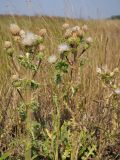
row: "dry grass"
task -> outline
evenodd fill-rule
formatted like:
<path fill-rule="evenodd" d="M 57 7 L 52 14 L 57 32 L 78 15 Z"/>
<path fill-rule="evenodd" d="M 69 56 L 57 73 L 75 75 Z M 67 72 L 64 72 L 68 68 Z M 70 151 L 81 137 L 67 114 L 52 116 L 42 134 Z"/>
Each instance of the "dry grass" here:
<path fill-rule="evenodd" d="M 80 82 L 79 91 L 76 97 L 72 103 L 71 102 L 71 107 L 74 112 L 74 115 L 77 122 L 83 128 L 88 128 L 88 135 L 91 130 L 96 130 L 100 131 L 100 137 L 98 139 L 99 147 L 96 160 L 102 160 L 106 158 L 101 158 L 101 156 L 108 145 L 115 145 L 119 148 L 120 147 L 119 142 L 120 126 L 117 127 L 115 138 L 111 137 L 109 132 L 107 136 L 107 131 L 112 130 L 112 123 L 111 125 L 112 113 L 111 109 L 108 104 L 107 108 L 104 100 L 108 93 L 107 91 L 101 84 L 97 77 L 96 70 L 97 66 L 107 65 L 110 70 L 112 70 L 117 67 L 118 67 L 120 71 L 120 28 L 120 20 L 103 20 L 99 21 L 91 20 L 87 21 L 81 20 L 63 19 L 52 17 L 54 18 L 44 17 L 19 17 L 1 16 L 0 19 L 0 84 L 0 122 L 1 132 L 0 130 L 1 137 L 0 144 L 2 149 L 6 151 L 10 147 L 9 145 L 15 136 L 20 139 L 24 137 L 21 132 L 23 126 L 24 129 L 24 124 L 19 123 L 19 117 L 17 109 L 19 98 L 16 93 L 13 89 L 10 84 L 10 75 L 13 73 L 10 69 L 9 63 L 2 46 L 5 39 L 11 40 L 11 36 L 8 32 L 9 24 L 14 22 L 18 23 L 20 27 L 26 30 L 30 30 L 37 33 L 40 28 L 46 28 L 48 32 L 46 39 L 46 43 L 47 49 L 45 57 L 46 60 L 42 64 L 40 73 L 37 76 L 37 80 L 42 84 L 38 94 L 38 97 L 40 106 L 39 111 L 36 115 L 38 121 L 44 124 L 45 122 L 47 127 L 51 130 L 51 111 L 53 111 L 52 94 L 55 92 L 61 97 L 61 93 L 57 90 L 55 91 L 55 85 L 53 82 L 52 76 L 54 71 L 53 67 L 47 64 L 47 60 L 48 56 L 56 52 L 57 45 L 63 41 L 61 26 L 65 21 L 73 25 L 80 25 L 87 24 L 89 27 L 89 34 L 94 40 L 92 47 L 87 51 L 83 57 L 86 61 L 84 66 L 81 70 L 81 74 L 79 79 L 76 80 Z M 61 122 L 65 119 L 69 119 L 70 113 L 64 111 L 64 104 L 60 98 L 60 103 L 61 109 L 64 113 L 61 118 Z M 120 118 L 118 114 L 117 122 L 119 126 Z M 120 78 L 120 74 L 117 81 L 119 82 Z M 69 81 L 67 76 L 65 81 Z M 120 112 L 119 108 L 116 109 Z M 16 151 L 20 153 L 20 150 Z"/>

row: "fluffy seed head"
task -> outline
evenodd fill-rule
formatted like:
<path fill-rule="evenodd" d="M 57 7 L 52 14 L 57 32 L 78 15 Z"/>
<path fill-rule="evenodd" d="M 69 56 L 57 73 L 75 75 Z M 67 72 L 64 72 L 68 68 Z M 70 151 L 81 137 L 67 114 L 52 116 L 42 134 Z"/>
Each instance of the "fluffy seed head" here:
<path fill-rule="evenodd" d="M 48 58 L 48 62 L 51 63 L 55 63 L 57 59 L 56 55 L 52 55 Z"/>
<path fill-rule="evenodd" d="M 9 41 L 5 41 L 4 44 L 4 48 L 8 49 L 8 48 L 12 47 L 12 43 Z"/>
<path fill-rule="evenodd" d="M 58 50 L 61 54 L 62 53 L 66 51 L 69 51 L 69 46 L 65 43 L 61 44 L 58 46 Z"/>
<path fill-rule="evenodd" d="M 18 35 L 20 31 L 20 29 L 18 25 L 16 24 L 11 24 L 10 27 L 10 32 L 14 35 Z"/>
<path fill-rule="evenodd" d="M 23 47 L 24 46 L 30 46 L 34 45 L 38 38 L 38 36 L 30 32 L 27 32 L 22 40 Z"/>

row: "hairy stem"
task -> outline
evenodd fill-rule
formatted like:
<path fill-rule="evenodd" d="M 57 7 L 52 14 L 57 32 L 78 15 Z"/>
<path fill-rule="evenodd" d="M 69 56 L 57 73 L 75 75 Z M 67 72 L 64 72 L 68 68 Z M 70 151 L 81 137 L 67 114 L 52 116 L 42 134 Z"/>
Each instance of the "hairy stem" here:
<path fill-rule="evenodd" d="M 33 77 L 34 79 L 35 77 L 36 76 L 39 69 L 40 67 L 41 61 L 40 59 L 37 67 L 37 70 L 34 72 Z"/>
<path fill-rule="evenodd" d="M 28 104 L 30 103 L 32 98 L 31 95 L 31 90 L 32 89 L 28 88 L 26 90 L 26 96 L 25 94 L 26 98 L 25 102 L 26 104 L 27 110 L 26 125 L 26 139 L 25 154 L 25 160 L 31 160 L 31 145 L 32 147 L 31 138 L 30 131 L 29 131 L 31 126 L 32 120 L 32 111 Z M 30 78 L 31 76 L 31 75 L 30 71 L 27 71 L 27 77 Z"/>

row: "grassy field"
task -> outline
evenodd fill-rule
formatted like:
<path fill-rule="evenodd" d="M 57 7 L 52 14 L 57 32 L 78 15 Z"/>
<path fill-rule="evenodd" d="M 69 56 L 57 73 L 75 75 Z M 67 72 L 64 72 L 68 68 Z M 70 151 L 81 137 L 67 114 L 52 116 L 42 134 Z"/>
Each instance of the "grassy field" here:
<path fill-rule="evenodd" d="M 116 93 L 115 90 L 120 88 L 120 72 L 116 73 L 115 75 L 111 76 L 115 69 L 120 70 L 120 20 L 86 20 L 67 19 L 55 17 L 22 17 L 0 16 L 0 156 L 1 156 L 0 160 L 33 160 L 31 159 L 53 160 L 120 160 L 120 93 Z M 4 41 L 8 40 L 14 44 L 15 52 L 15 62 L 18 66 L 17 57 L 21 54 L 19 45 L 15 43 L 9 29 L 10 23 L 17 23 L 19 27 L 26 31 L 30 31 L 38 34 L 40 29 L 45 28 L 47 33 L 44 39 L 44 44 L 46 48 L 44 52 L 44 57 L 41 61 L 40 67 L 34 80 L 38 83 L 40 87 L 30 94 L 29 91 L 23 91 L 22 97 L 18 87 L 17 90 L 13 85 L 11 78 L 16 72 L 13 65 L 4 48 Z M 55 81 L 56 75 L 55 64 L 50 64 L 48 61 L 49 56 L 54 54 L 59 60 L 58 45 L 66 41 L 64 37 L 64 33 L 62 26 L 65 22 L 73 26 L 82 26 L 85 24 L 89 27 L 85 37 L 92 37 L 93 41 L 89 48 L 85 50 L 85 53 L 81 55 L 73 66 L 66 62 L 68 69 L 67 73 L 61 73 L 62 77 L 62 81 L 58 86 Z M 22 67 L 19 78 L 29 77 L 31 74 Z M 34 97 L 38 104 L 32 104 L 33 108 L 27 107 L 33 97 Z M 104 73 L 97 73 L 96 69 L 101 67 Z M 81 52 L 82 48 L 81 45 L 77 52 Z M 23 97 L 25 104 L 21 103 Z M 70 75 L 73 70 L 73 76 Z"/>

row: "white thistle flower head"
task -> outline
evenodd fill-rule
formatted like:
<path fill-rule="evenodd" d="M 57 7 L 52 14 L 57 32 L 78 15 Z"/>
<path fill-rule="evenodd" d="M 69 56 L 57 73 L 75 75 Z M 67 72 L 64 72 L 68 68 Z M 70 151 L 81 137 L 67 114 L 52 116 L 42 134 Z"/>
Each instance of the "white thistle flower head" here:
<path fill-rule="evenodd" d="M 25 31 L 24 30 L 20 30 L 20 33 L 19 34 L 21 38 L 24 38 L 25 36 Z"/>
<path fill-rule="evenodd" d="M 120 93 L 120 89 L 116 89 L 115 92 L 115 93 L 119 95 Z"/>
<path fill-rule="evenodd" d="M 69 24 L 68 23 L 64 23 L 62 27 L 64 29 L 68 29 L 69 28 Z"/>
<path fill-rule="evenodd" d="M 30 46 L 34 45 L 38 38 L 39 37 L 31 32 L 26 32 L 24 38 L 23 37 L 22 42 L 23 46 Z"/>
<path fill-rule="evenodd" d="M 86 43 L 90 44 L 94 42 L 93 41 L 92 37 L 88 37 L 86 40 Z"/>
<path fill-rule="evenodd" d="M 52 55 L 48 58 L 48 62 L 51 63 L 55 63 L 57 59 L 56 55 Z"/>
<path fill-rule="evenodd" d="M 65 43 L 61 44 L 58 46 L 58 51 L 61 53 L 65 52 L 70 50 L 68 45 Z"/>
<path fill-rule="evenodd" d="M 88 30 L 88 26 L 87 25 L 83 25 L 82 28 L 83 31 L 87 31 Z"/>
<path fill-rule="evenodd" d="M 96 70 L 97 73 L 99 74 L 103 73 L 102 72 L 101 68 L 97 67 Z"/>
<path fill-rule="evenodd" d="M 12 47 L 12 43 L 9 41 L 5 41 L 4 44 L 4 48 L 6 48 L 7 49 Z"/>
<path fill-rule="evenodd" d="M 20 31 L 20 29 L 18 25 L 16 24 L 10 24 L 10 32 L 14 35 L 18 35 Z"/>

